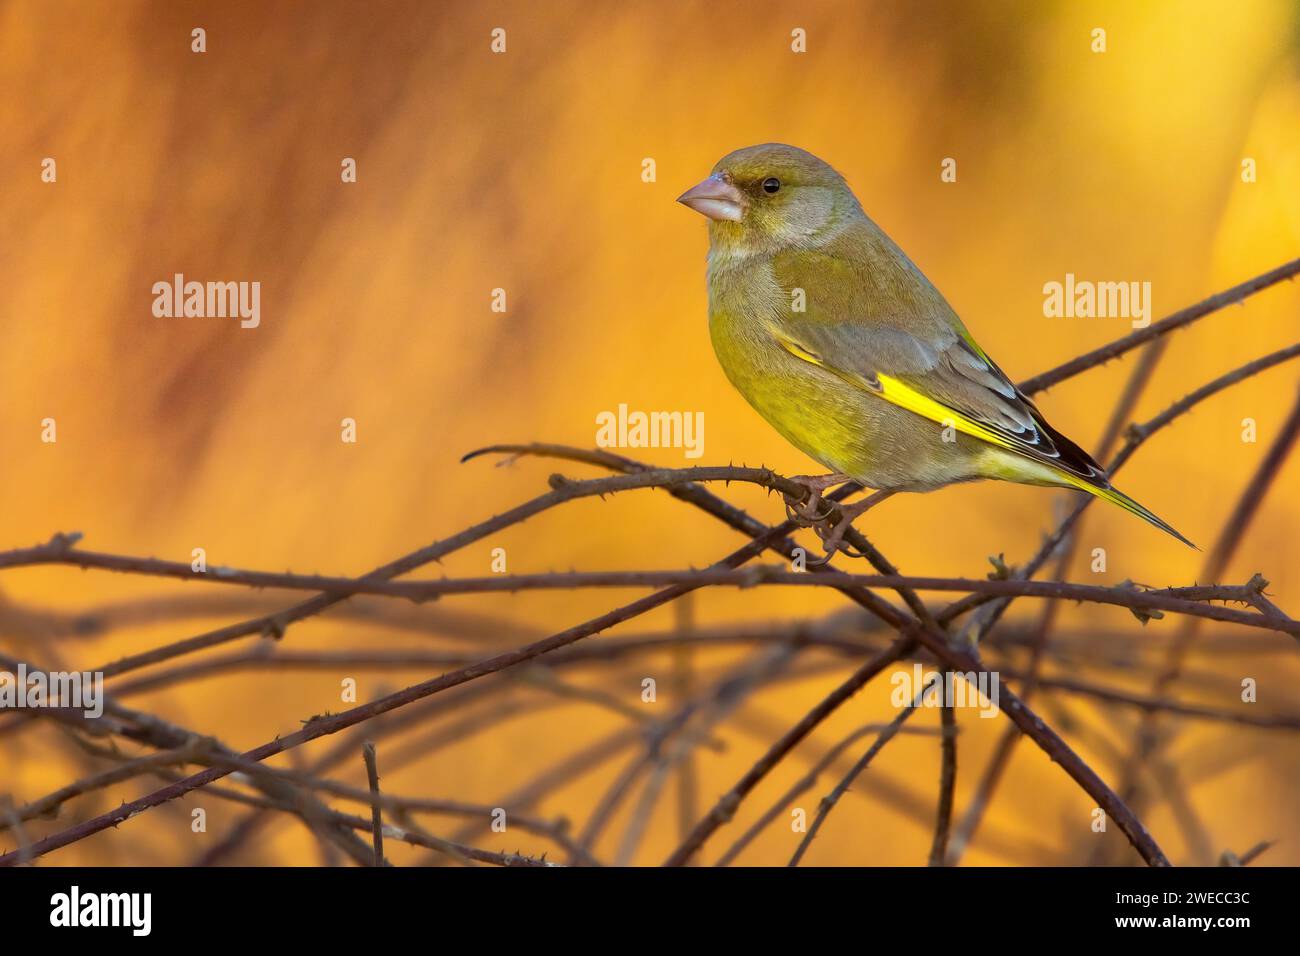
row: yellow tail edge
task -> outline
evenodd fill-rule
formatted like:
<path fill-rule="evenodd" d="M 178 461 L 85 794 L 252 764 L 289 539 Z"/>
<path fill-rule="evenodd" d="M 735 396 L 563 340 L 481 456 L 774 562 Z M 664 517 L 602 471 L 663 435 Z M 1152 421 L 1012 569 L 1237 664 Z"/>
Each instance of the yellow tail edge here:
<path fill-rule="evenodd" d="M 1199 551 L 1200 548 L 1165 521 L 1135 500 L 1117 489 L 1110 487 L 1100 487 L 1075 478 L 1071 474 L 1071 484 L 1078 488 L 1115 505 L 1132 514 L 1141 518 L 1155 527 L 1163 531 L 1190 547 Z"/>

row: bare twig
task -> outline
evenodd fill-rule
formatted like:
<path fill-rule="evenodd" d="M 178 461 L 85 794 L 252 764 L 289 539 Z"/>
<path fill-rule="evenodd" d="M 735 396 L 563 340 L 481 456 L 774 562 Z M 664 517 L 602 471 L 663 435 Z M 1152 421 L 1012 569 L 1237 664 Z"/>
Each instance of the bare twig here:
<path fill-rule="evenodd" d="M 1142 590 L 1131 586 L 1102 586 L 1019 579 L 995 580 L 927 577 L 890 574 L 872 575 L 838 574 L 832 577 L 759 565 L 745 570 L 721 567 L 697 570 L 541 573 L 405 582 L 367 582 L 344 578 L 300 577 L 292 574 L 268 575 L 285 581 L 281 586 L 313 590 L 332 587 L 341 591 L 353 586 L 360 593 L 386 594 L 422 600 L 450 594 L 491 593 L 600 587 L 736 586 L 851 587 L 965 592 L 990 597 L 1025 596 L 1084 601 L 1128 608 L 1137 611 L 1166 611 L 1274 630 L 1300 637 L 1300 622 L 1275 613 L 1247 612 L 1198 602 L 1229 600 L 1251 605 L 1259 590 L 1248 585 L 1224 585 Z M 239 572 L 244 577 L 257 577 L 261 572 Z"/>
<path fill-rule="evenodd" d="M 1175 313 L 1142 329 L 1020 383 L 1019 389 L 1028 395 L 1044 390 L 1066 379 L 1118 357 L 1134 348 L 1182 327 L 1284 280 L 1290 280 L 1300 273 L 1300 259 L 1294 259 L 1278 267 Z"/>
<path fill-rule="evenodd" d="M 1202 574 L 1207 577 L 1222 573 L 1240 544 L 1263 500 L 1300 436 L 1300 391 L 1294 404 L 1277 436 L 1235 505 L 1203 567 Z M 1124 791 L 1136 800 L 1140 794 L 1135 767 L 1145 762 L 1160 750 L 1160 741 L 1156 731 L 1158 715 L 1149 711 L 1144 717 L 1132 751 L 1123 769 Z M 1178 677 L 1189 649 L 1197 634 L 1194 620 L 1189 619 L 1167 652 L 1165 668 L 1152 684 L 1153 696 L 1161 696 Z"/>
<path fill-rule="evenodd" d="M 329 735 L 431 695 L 532 659 L 615 625 L 670 601 L 689 590 L 690 586 L 678 585 L 656 593 L 547 638 L 416 685 L 336 715 L 321 716 L 310 721 L 300 731 L 268 742 L 244 755 L 247 760 L 259 761 L 320 737 Z M 210 768 L 75 826 L 46 837 L 32 846 L 32 853 L 37 856 L 65 846 L 119 824 L 144 811 L 221 778 L 231 771 L 223 768 Z M 721 566 L 734 566 L 762 552 L 771 541 L 788 534 L 790 525 L 786 522 L 769 530 L 768 534 L 752 541 L 721 562 Z M 15 863 L 13 854 L 0 855 L 0 866 Z"/>
<path fill-rule="evenodd" d="M 383 842 L 383 829 L 376 752 L 374 741 L 368 741 L 361 747 L 367 774 L 371 798 L 372 822 L 372 833 L 375 857 L 374 866 L 382 866 L 384 861 Z"/>
<path fill-rule="evenodd" d="M 551 492 L 357 578 L 216 569 L 197 576 L 187 564 L 77 550 L 74 536 L 58 535 L 45 545 L 0 554 L 0 568 L 55 563 L 239 585 L 312 590 L 315 596 L 296 605 L 123 659 L 102 669 L 110 677 L 254 634 L 282 636 L 286 627 L 358 594 L 425 600 L 451 594 L 581 586 L 668 587 L 581 625 L 478 660 L 445 655 L 458 669 L 338 714 L 313 718 L 299 731 L 237 756 L 214 742 L 196 760 L 211 766 L 119 808 L 78 824 L 1 857 L 0 863 L 21 862 L 74 842 L 238 770 L 268 796 L 251 798 L 272 809 L 286 810 L 332 841 L 362 828 L 373 832 L 379 863 L 386 831 L 463 861 L 511 862 L 511 854 L 494 855 L 405 826 L 408 809 L 381 795 L 371 762 L 371 822 L 347 819 L 316 801 L 311 792 L 328 783 L 300 770 L 294 779 L 259 763 L 268 757 L 404 708 L 404 720 L 433 702 L 415 703 L 489 675 L 528 668 L 544 654 L 551 666 L 585 660 L 612 660 L 653 642 L 621 641 L 589 654 L 563 650 L 579 640 L 706 586 L 829 586 L 848 596 L 899 635 L 882 651 L 857 635 L 794 635 L 785 639 L 790 651 L 814 644 L 855 656 L 873 649 L 874 655 L 775 743 L 730 792 L 686 834 L 670 862 L 687 861 L 776 763 L 878 671 L 910 655 L 927 655 L 943 669 L 978 677 L 990 673 L 977 652 L 952 644 L 943 627 L 964 611 L 993 601 L 979 628 L 987 631 L 1014 597 L 1030 596 L 1124 606 L 1144 620 L 1164 612 L 1187 614 L 1189 636 L 1200 618 L 1296 634 L 1299 626 L 1262 593 L 1262 578 L 1240 587 L 1206 585 L 1190 588 L 1100 587 L 1028 580 L 1078 519 L 1084 504 L 1060 525 L 1044 550 L 1009 580 L 982 581 L 904 576 L 856 530 L 848 539 L 881 573 L 849 576 L 830 566 L 809 574 L 760 568 L 742 572 L 735 569 L 769 548 L 789 558 L 794 552 L 791 521 L 770 528 L 704 490 L 698 482 L 739 480 L 797 497 L 806 489 L 765 469 L 710 468 L 654 469 L 604 452 L 558 454 L 624 473 L 579 483 L 555 475 Z M 707 570 L 538 575 L 420 582 L 391 580 L 497 531 L 575 498 L 658 486 L 718 517 L 752 539 L 744 547 Z M 1287 715 L 1248 718 L 1169 699 L 1164 690 L 1180 673 L 1190 640 L 1172 642 L 1170 663 L 1149 696 L 1136 695 L 1105 686 L 1040 676 L 1049 616 L 1045 616 L 1038 635 L 1030 639 L 1027 694 L 1035 687 L 1081 693 L 1150 713 L 1171 713 L 1293 730 Z M 1166 863 L 1164 855 L 1132 811 L 1021 699 L 1007 690 L 998 705 L 1105 810 L 1149 863 Z M 1154 361 L 1167 333 L 1300 271 L 1299 259 L 1024 383 L 1027 393 L 1045 387 L 1148 342 L 1156 342 L 1143 359 Z M 50 711 L 48 715 L 83 732 L 122 736 L 163 750 L 130 769 L 168 775 L 166 759 L 194 735 L 110 699 L 104 719 L 93 726 L 66 713 Z M 1300 353 L 1299 345 L 1260 358 L 1196 390 L 1155 418 L 1132 429 L 1111 470 L 1120 467 L 1149 436 L 1218 391 Z M 634 845 L 672 765 L 689 757 L 700 739 L 702 721 L 685 731 L 668 758 L 656 755 L 656 770 L 625 838 L 624 857 Z M 1211 557 L 1218 578 L 1273 475 L 1258 475 L 1234 513 L 1230 527 Z M 944 734 L 944 761 L 932 861 L 943 861 L 955 768 L 951 732 Z M 916 595 L 923 588 L 967 593 L 937 617 Z M 69 786 L 30 806 L 54 807 L 110 777 L 103 773 Z M 62 624 L 19 614 L 21 627 L 31 633 L 55 633 Z M 712 722 L 730 710 L 717 691 L 704 710 Z M 896 590 L 907 607 L 901 610 L 868 588 Z M 679 652 L 701 644 L 693 634 L 668 639 Z M 389 806 L 403 828 L 383 826 L 379 806 Z M 204 673 L 201 662 L 191 670 L 173 669 L 172 680 Z M 827 499 L 832 506 L 857 489 L 846 486 Z M 0 724 L 9 729 L 26 726 L 26 716 Z M 1251 610 L 1222 607 L 1212 601 L 1237 601 Z M 1291 433 L 1273 471 L 1297 436 Z M 1113 437 L 1119 410 L 1106 430 Z"/>
<path fill-rule="evenodd" d="M 935 830 L 929 857 L 929 866 L 944 866 L 945 862 L 954 803 L 957 766 L 956 718 L 954 704 L 945 700 L 940 707 L 941 726 L 943 731 L 941 745 L 941 768 Z"/>
<path fill-rule="evenodd" d="M 741 802 L 780 761 L 788 753 L 842 704 L 879 673 L 911 651 L 915 644 L 915 638 L 899 637 L 889 648 L 867 661 L 771 746 L 766 752 L 693 828 L 688 836 L 664 863 L 669 866 L 684 866 L 717 828 L 730 821 Z"/>
<path fill-rule="evenodd" d="M 944 860 L 950 865 L 955 865 L 977 830 L 985 810 L 991 802 L 1021 735 L 1016 727 L 1010 726 L 1003 733 L 975 788 L 974 794 L 952 842 L 951 851 L 945 853 Z M 1170 339 L 1162 337 L 1153 341 L 1144 348 L 1108 419 L 1094 456 L 1098 460 L 1107 460 L 1126 422 L 1130 421 L 1138 401 L 1166 350 Z M 1048 642 L 1048 636 L 1061 605 L 1056 601 L 1048 601 L 1041 610 L 1031 643 L 1031 656 L 1022 694 L 1027 700 L 1033 695 Z M 1061 543 L 1057 560 L 1051 577 L 1057 581 L 1065 578 L 1079 538 L 1077 532 Z"/>
<path fill-rule="evenodd" d="M 56 816 L 61 805 L 78 797 L 149 772 L 158 767 L 177 766 L 193 762 L 199 748 L 199 739 L 195 738 L 194 743 L 180 748 L 155 752 L 144 756 L 124 761 L 116 766 L 73 782 L 16 810 L 16 818 L 20 821 Z M 0 830 L 5 829 L 10 823 L 0 818 Z"/>
<path fill-rule="evenodd" d="M 728 849 L 716 862 L 714 866 L 727 866 L 765 829 L 800 795 L 813 787 L 820 775 L 837 761 L 847 748 L 865 736 L 882 731 L 886 725 L 871 723 L 858 728 L 839 741 L 815 762 L 806 773 L 788 788 Z M 914 732 L 927 733 L 926 727 Z M 906 731 L 912 728 L 902 728 Z"/>
<path fill-rule="evenodd" d="M 898 731 L 919 705 L 926 690 L 922 689 L 910 705 L 901 710 L 898 716 L 885 727 L 862 756 L 826 797 L 822 799 L 815 817 L 788 863 L 790 867 L 798 866 L 822 825 L 842 796 L 884 746 Z"/>
<path fill-rule="evenodd" d="M 1220 865 L 1225 866 L 1247 866 L 1275 844 L 1271 841 L 1262 841 L 1253 846 L 1239 857 L 1230 850 L 1225 850 L 1221 856 Z"/>
<path fill-rule="evenodd" d="M 1263 371 L 1300 356 L 1300 342 L 1245 364 L 1192 391 L 1146 422 L 1130 426 L 1124 445 L 1107 466 L 1108 473 L 1114 475 L 1150 437 L 1210 397 Z M 1017 571 L 1015 577 L 1028 578 L 1033 576 L 1060 545 L 1095 499 L 1087 495 L 1045 540 L 1038 552 Z M 953 602 L 936 616 L 941 623 L 947 623 L 978 606 L 993 600 L 998 601 L 994 613 L 983 623 L 982 630 L 987 631 L 1010 603 L 1010 599 L 998 599 L 985 595 L 971 595 Z"/>
<path fill-rule="evenodd" d="M 18 843 L 18 849 L 11 854 L 15 858 L 14 865 L 24 865 L 32 860 L 31 843 L 23 825 L 23 821 L 10 795 L 2 795 L 0 799 L 0 817 L 12 831 Z"/>

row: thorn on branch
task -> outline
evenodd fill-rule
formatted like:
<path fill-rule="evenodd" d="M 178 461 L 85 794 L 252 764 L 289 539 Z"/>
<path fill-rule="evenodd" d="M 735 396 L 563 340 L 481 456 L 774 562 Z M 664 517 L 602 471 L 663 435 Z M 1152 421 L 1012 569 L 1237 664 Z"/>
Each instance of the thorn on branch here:
<path fill-rule="evenodd" d="M 1004 553 L 1000 553 L 995 556 L 991 555 L 987 558 L 994 570 L 987 575 L 989 580 L 1006 580 L 1010 579 L 1012 572 L 1006 564 L 1004 558 Z"/>
<path fill-rule="evenodd" d="M 76 544 L 82 540 L 84 536 L 82 532 L 78 531 L 74 531 L 69 533 L 57 532 L 53 535 L 47 544 L 47 548 L 56 552 L 64 552 L 72 549 Z"/>

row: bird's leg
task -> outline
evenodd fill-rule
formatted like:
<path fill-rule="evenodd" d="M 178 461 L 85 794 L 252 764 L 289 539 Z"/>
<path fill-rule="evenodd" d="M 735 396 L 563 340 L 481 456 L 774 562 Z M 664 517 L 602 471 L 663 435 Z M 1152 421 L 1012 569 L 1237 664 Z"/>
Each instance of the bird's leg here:
<path fill-rule="evenodd" d="M 800 523 L 810 525 L 826 519 L 832 513 L 829 509 L 824 513 L 819 513 L 819 507 L 823 493 L 829 488 L 853 480 L 848 476 L 837 472 L 822 476 L 793 476 L 789 480 L 802 486 L 807 490 L 807 494 L 801 499 L 796 500 L 793 495 L 784 495 L 787 515 L 790 519 Z"/>
<path fill-rule="evenodd" d="M 841 518 L 830 531 L 824 534 L 820 528 L 816 531 L 822 539 L 826 555 L 825 560 L 829 560 L 837 550 L 844 550 L 849 553 L 843 544 L 843 539 L 855 519 L 877 504 L 894 494 L 891 490 L 878 490 L 860 502 L 852 505 L 839 504 Z"/>

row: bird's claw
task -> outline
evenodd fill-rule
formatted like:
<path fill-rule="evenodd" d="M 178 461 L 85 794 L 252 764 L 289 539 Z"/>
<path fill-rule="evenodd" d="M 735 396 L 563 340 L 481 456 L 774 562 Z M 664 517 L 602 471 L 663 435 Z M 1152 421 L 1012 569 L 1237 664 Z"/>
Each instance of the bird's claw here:
<path fill-rule="evenodd" d="M 814 531 L 822 541 L 826 557 L 820 563 L 826 563 L 839 551 L 851 558 L 867 558 L 867 554 L 859 549 L 848 546 L 844 542 L 845 537 L 851 529 L 854 521 L 872 507 L 892 494 L 888 491 L 877 491 L 866 499 L 854 505 L 839 505 L 840 520 L 828 531 L 823 523 L 813 527 Z"/>
<path fill-rule="evenodd" d="M 850 558 L 866 558 L 865 553 L 846 544 L 843 539 L 852 526 L 852 522 L 858 515 L 850 514 L 845 516 L 831 528 L 827 530 L 824 525 L 815 526 L 814 531 L 822 541 L 825 556 L 819 563 L 827 563 L 837 552 L 841 552 Z"/>
<path fill-rule="evenodd" d="M 839 474 L 832 474 L 823 476 L 795 476 L 789 480 L 805 488 L 805 493 L 800 499 L 791 494 L 783 494 L 788 519 L 801 527 L 814 527 L 832 516 L 835 510 L 833 505 L 824 502 L 822 496 L 827 489 L 850 480 L 847 476 Z M 824 503 L 825 511 L 820 509 Z"/>
<path fill-rule="evenodd" d="M 834 509 L 827 504 L 825 511 L 819 511 L 817 506 L 825 504 L 822 500 L 819 493 L 810 490 L 805 498 L 797 500 L 792 496 L 784 496 L 786 514 L 788 519 L 801 527 L 814 527 L 828 518 L 834 513 Z"/>

